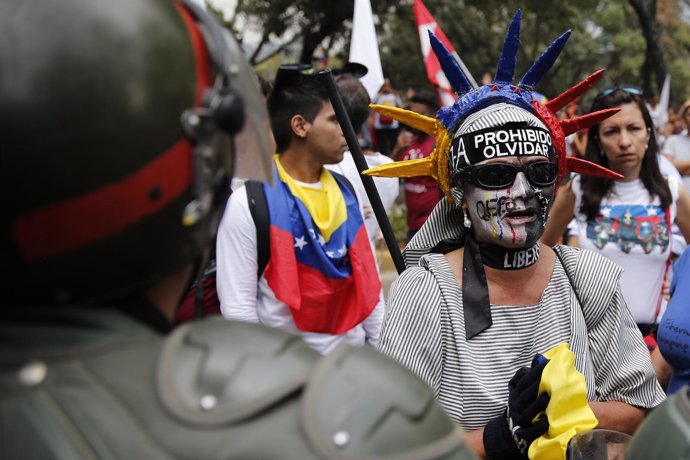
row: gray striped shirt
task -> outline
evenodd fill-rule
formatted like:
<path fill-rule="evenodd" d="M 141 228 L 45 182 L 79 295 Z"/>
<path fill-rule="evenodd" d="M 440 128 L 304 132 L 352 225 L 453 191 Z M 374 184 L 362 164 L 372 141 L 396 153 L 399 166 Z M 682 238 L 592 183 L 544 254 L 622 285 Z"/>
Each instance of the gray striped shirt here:
<path fill-rule="evenodd" d="M 529 366 L 535 353 L 543 353 L 562 342 L 568 342 L 576 357 L 576 368 L 586 376 L 589 401 L 614 400 L 645 408 L 655 407 L 666 398 L 656 380 L 647 349 L 622 298 L 618 284 L 621 268 L 594 252 L 564 247 L 558 247 L 584 305 L 579 303 L 563 266 L 558 259 L 551 278 L 538 304 L 523 307 L 492 305 L 493 325 L 469 341 L 465 339 L 461 291 L 444 255 L 428 254 L 421 258 L 420 266 L 407 269 L 392 287 L 379 346 L 380 350 L 397 360 L 416 374 L 432 387 L 437 397 L 450 416 L 466 430 L 473 430 L 483 426 L 507 406 L 508 382 L 519 367 Z"/>

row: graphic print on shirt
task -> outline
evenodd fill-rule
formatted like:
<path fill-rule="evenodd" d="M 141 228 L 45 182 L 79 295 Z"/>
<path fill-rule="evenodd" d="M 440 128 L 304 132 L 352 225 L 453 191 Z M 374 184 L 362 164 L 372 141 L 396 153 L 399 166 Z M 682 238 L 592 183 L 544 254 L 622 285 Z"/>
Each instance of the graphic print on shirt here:
<path fill-rule="evenodd" d="M 422 148 L 413 147 L 408 150 L 408 151 L 404 156 L 404 160 L 409 160 L 422 159 L 428 156 L 428 153 L 425 153 Z"/>
<path fill-rule="evenodd" d="M 586 236 L 597 248 L 601 249 L 608 244 L 616 245 L 619 249 L 627 254 L 634 252 L 643 252 L 647 255 L 657 248 L 661 253 L 665 252 L 669 244 L 669 231 L 664 210 L 660 206 L 650 205 L 645 206 L 637 205 L 613 205 L 611 206 L 602 206 L 600 213 L 595 219 L 587 222 Z M 635 249 L 638 245 L 640 249 Z"/>

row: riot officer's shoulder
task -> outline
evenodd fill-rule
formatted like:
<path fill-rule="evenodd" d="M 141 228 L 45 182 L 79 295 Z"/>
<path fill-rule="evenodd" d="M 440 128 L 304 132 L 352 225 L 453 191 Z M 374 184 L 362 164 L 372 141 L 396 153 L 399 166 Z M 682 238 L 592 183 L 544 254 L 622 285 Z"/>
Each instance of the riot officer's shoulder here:
<path fill-rule="evenodd" d="M 430 388 L 401 365 L 368 346 L 354 348 L 342 344 L 319 362 L 313 372 L 302 399 L 303 431 L 320 458 L 339 459 L 366 457 L 408 459 L 445 458 L 470 459 L 476 458 L 464 441 L 461 431 L 448 417 L 436 401 Z"/>
<path fill-rule="evenodd" d="M 192 425 L 218 428 L 271 416 L 272 410 L 283 405 L 300 413 L 294 419 L 299 426 L 284 426 L 266 420 L 273 430 L 288 430 L 299 436 L 315 458 L 333 459 L 372 458 L 419 459 L 443 458 L 476 459 L 465 443 L 460 430 L 448 417 L 435 400 L 433 393 L 422 381 L 399 364 L 370 347 L 352 347 L 342 344 L 323 358 L 305 344 L 300 337 L 278 329 L 220 319 L 209 319 L 188 324 L 173 332 L 163 344 L 157 367 L 157 384 L 163 405 L 179 420 Z"/>
<path fill-rule="evenodd" d="M 277 329 L 270 329 L 256 324 L 240 323 L 219 318 L 213 318 L 187 324 L 175 330 L 164 342 L 157 368 L 157 379 L 161 400 L 174 415 L 185 421 L 204 425 L 233 423 L 244 419 L 274 404 L 304 386 L 319 355 L 305 344 L 299 337 Z"/>

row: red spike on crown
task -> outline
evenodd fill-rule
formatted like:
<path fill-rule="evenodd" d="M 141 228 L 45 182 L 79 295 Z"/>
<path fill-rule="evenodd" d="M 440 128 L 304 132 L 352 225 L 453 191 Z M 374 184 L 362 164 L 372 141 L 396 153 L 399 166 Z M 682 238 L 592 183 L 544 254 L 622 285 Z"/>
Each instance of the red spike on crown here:
<path fill-rule="evenodd" d="M 565 136 L 567 136 L 578 131 L 588 128 L 604 120 L 620 111 L 620 108 L 610 108 L 591 113 L 581 116 L 569 119 L 563 120 L 560 122 Z"/>
<path fill-rule="evenodd" d="M 548 109 L 554 113 L 566 106 L 570 102 L 581 95 L 589 89 L 593 87 L 603 75 L 605 71 L 604 69 L 600 69 L 587 77 L 580 82 L 545 104 Z"/>

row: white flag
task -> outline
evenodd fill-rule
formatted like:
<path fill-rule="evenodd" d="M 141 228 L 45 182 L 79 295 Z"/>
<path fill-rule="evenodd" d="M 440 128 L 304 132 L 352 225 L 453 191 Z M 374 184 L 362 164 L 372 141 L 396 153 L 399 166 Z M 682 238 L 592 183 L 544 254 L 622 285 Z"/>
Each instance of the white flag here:
<path fill-rule="evenodd" d="M 665 78 L 657 105 L 652 109 L 651 114 L 653 120 L 658 133 L 663 133 L 664 127 L 668 119 L 668 111 L 670 96 L 670 87 L 671 77 L 668 73 Z"/>
<path fill-rule="evenodd" d="M 365 65 L 369 73 L 360 79 L 361 82 L 371 97 L 375 96 L 383 83 L 383 74 L 381 66 L 378 43 L 375 30 L 371 7 L 369 0 L 355 0 L 354 8 L 352 36 L 349 57 L 349 61 L 359 63 Z"/>

